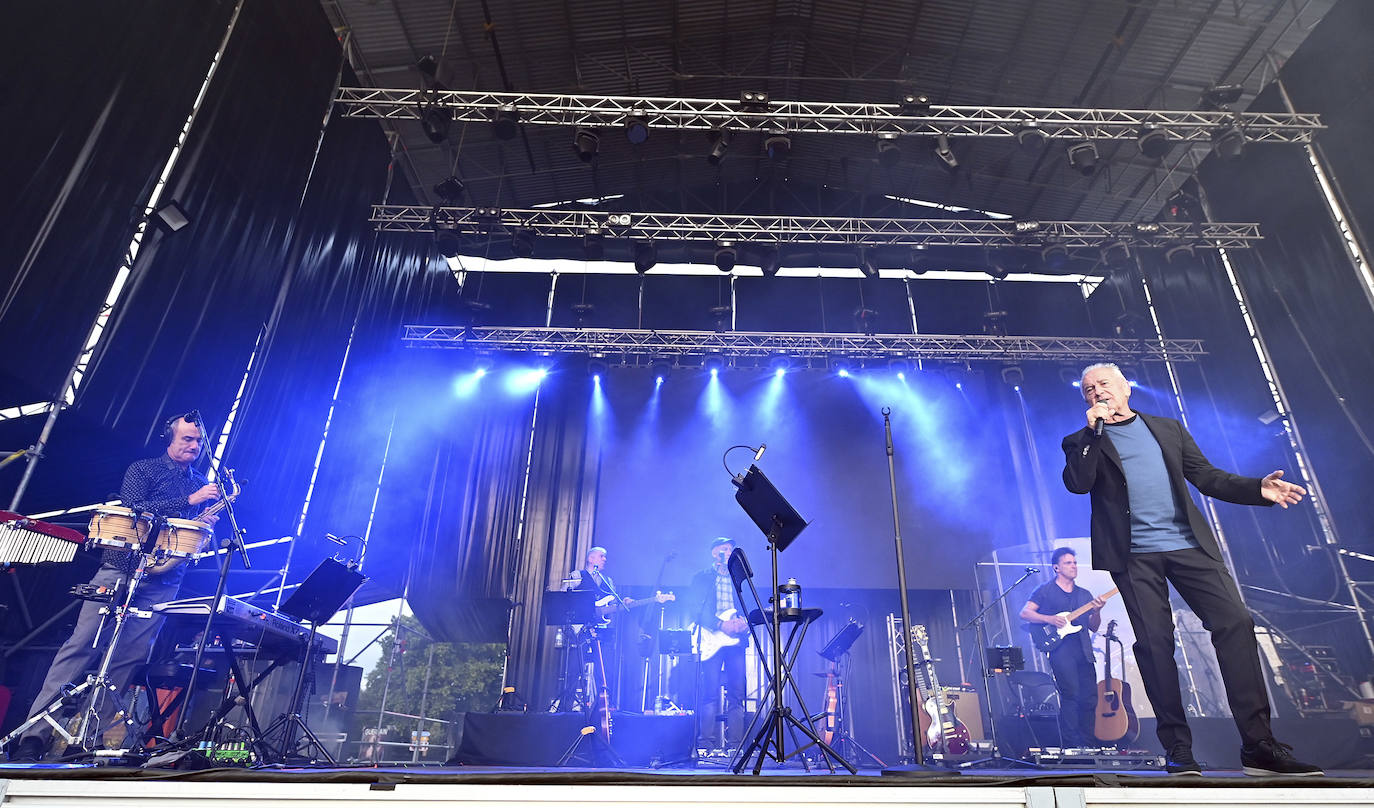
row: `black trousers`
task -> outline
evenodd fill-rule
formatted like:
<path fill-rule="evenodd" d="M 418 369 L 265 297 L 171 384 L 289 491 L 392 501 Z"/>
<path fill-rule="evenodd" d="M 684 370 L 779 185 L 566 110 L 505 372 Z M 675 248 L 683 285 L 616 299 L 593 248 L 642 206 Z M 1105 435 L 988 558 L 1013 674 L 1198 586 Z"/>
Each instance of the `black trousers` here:
<path fill-rule="evenodd" d="M 1157 735 L 1166 752 L 1178 746 L 1191 746 L 1192 738 L 1186 719 L 1177 666 L 1174 659 L 1175 641 L 1167 584 L 1172 584 L 1211 635 L 1229 705 L 1243 743 L 1250 744 L 1271 737 L 1269 704 L 1251 616 L 1242 601 L 1235 581 L 1225 566 L 1197 548 L 1156 553 L 1131 554 L 1125 571 L 1112 573 L 1136 637 L 1133 648 L 1146 693 L 1157 717 Z"/>
<path fill-rule="evenodd" d="M 1053 673 L 1060 701 L 1060 730 L 1063 745 L 1077 747 L 1097 746 L 1095 739 L 1095 710 L 1097 695 L 1095 666 L 1082 649 L 1082 641 L 1076 636 L 1071 636 L 1062 645 L 1049 655 L 1049 663 Z"/>

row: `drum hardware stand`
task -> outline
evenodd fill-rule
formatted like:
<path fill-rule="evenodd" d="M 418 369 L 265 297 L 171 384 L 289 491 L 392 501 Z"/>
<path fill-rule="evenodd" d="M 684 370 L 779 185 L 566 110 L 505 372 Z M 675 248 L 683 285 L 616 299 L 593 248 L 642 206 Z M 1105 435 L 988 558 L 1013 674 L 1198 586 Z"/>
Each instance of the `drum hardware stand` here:
<path fill-rule="evenodd" d="M 300 760 L 297 750 L 300 739 L 330 766 L 336 765 L 335 760 L 301 715 L 306 678 L 309 674 L 318 628 L 329 621 L 368 578 L 351 566 L 331 558 L 325 558 L 280 607 L 279 613 L 310 624 L 309 634 L 300 655 L 300 665 L 288 713 L 284 713 L 273 721 L 262 733 L 263 742 L 271 756 L 263 759 L 283 764 Z M 281 734 L 280 744 L 273 749 L 265 740 L 277 732 Z M 317 758 L 305 756 L 305 761 L 314 762 Z"/>
<path fill-rule="evenodd" d="M 1039 572 L 1033 567 L 1026 567 L 1021 577 L 980 610 L 977 614 L 959 629 L 965 631 L 973 627 L 979 648 L 984 650 L 981 667 L 985 686 L 989 738 L 992 748 L 990 756 L 976 760 L 959 763 L 959 769 L 965 769 L 980 766 L 995 767 L 1009 765 L 1037 769 L 1041 767 L 1035 763 L 1018 758 L 1002 756 L 997 736 L 996 716 L 993 710 L 995 679 L 995 670 L 986 645 L 985 618 L 989 611 L 1003 600 L 1030 576 Z M 981 596 L 975 588 L 975 597 Z"/>
<path fill-rule="evenodd" d="M 832 758 L 840 763 L 853 775 L 857 770 L 820 738 L 806 721 L 800 719 L 785 705 L 785 694 L 790 687 L 802 712 L 802 719 L 809 717 L 804 702 L 792 676 L 790 667 L 800 647 L 800 638 L 789 659 L 784 659 L 784 641 L 782 635 L 783 603 L 779 593 L 778 574 L 778 554 L 789 546 L 808 524 L 756 465 L 751 465 L 745 475 L 732 475 L 736 501 L 766 537 L 770 555 L 772 604 L 768 612 L 772 656 L 771 675 L 771 707 L 766 718 L 752 741 L 738 753 L 732 769 L 737 775 L 754 753 L 758 755 L 753 770 L 756 775 L 761 772 L 764 759 L 770 755 L 781 764 L 790 756 L 785 750 L 785 732 L 792 733 L 795 747 L 798 732 L 812 743 L 793 750 L 795 756 L 813 745 L 820 751 L 828 768 L 833 772 Z M 746 612 L 740 580 L 747 581 L 753 590 L 752 575 L 742 550 L 735 548 L 730 559 L 731 575 L 742 610 Z M 794 619 L 799 620 L 787 642 L 801 630 L 803 638 L 807 623 L 814 618 L 798 607 Z M 751 627 L 751 636 L 762 655 L 761 643 Z M 762 716 L 762 704 L 750 727 Z M 755 453 L 756 460 L 764 451 L 761 446 Z M 759 601 L 756 589 L 753 597 Z"/>
<path fill-rule="evenodd" d="M 135 550 L 136 567 L 124 589 L 122 602 L 115 605 L 119 598 L 117 592 L 110 598 L 111 608 L 106 610 L 93 642 L 98 645 L 110 615 L 114 615 L 114 626 L 97 671 L 80 684 L 65 689 L 56 700 L 41 712 L 29 719 L 0 741 L 0 746 L 5 746 L 24 735 L 27 730 L 41 721 L 46 721 L 70 745 L 91 751 L 98 747 L 96 735 L 100 734 L 99 709 L 102 697 L 108 693 L 116 708 L 114 716 L 128 725 L 133 725 L 133 720 L 119 690 L 108 678 L 109 668 L 121 637 L 125 623 L 130 616 L 148 620 L 152 615 L 132 607 L 132 601 L 144 576 L 145 560 L 144 548 L 141 546 Z M 89 690 L 78 731 L 74 734 L 52 716 L 62 714 L 80 695 Z M 155 538 L 156 533 L 150 530 L 150 536 Z"/>

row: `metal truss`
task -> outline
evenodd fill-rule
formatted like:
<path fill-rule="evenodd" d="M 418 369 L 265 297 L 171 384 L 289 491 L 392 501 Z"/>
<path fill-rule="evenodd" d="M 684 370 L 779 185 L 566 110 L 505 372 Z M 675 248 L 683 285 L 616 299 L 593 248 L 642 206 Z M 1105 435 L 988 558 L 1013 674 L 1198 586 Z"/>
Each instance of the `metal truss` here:
<path fill-rule="evenodd" d="M 449 110 L 456 121 L 488 122 L 499 109 L 514 107 L 521 123 L 534 125 L 606 127 L 621 126 L 631 114 L 652 128 L 803 133 L 945 135 L 1012 137 L 1029 125 L 1051 138 L 1095 140 L 1136 139 L 1145 126 L 1162 129 L 1171 140 L 1208 142 L 1219 129 L 1238 124 L 1252 142 L 1310 143 L 1314 132 L 1324 128 L 1317 114 L 1213 111 L 1183 111 L 1026 107 L 945 106 L 907 107 L 896 104 L 880 104 L 780 101 L 746 107 L 738 100 L 506 93 L 341 87 L 335 103 L 347 118 L 420 119 L 421 105 Z"/>
<path fill-rule="evenodd" d="M 711 241 L 750 241 L 756 243 L 822 243 L 860 245 L 1041 246 L 1056 244 L 1066 248 L 1095 247 L 1124 242 L 1136 246 L 1165 246 L 1185 243 L 1208 248 L 1247 248 L 1262 238 L 1257 223 L 1235 223 L 1025 222 L 1007 220 L 907 219 L 776 216 L 657 213 L 616 213 L 523 209 L 373 205 L 370 220 L 380 232 L 434 232 L 439 229 L 474 235 L 499 231 L 530 230 L 537 236 L 581 238 L 589 233 L 628 239 L 695 239 Z"/>
<path fill-rule="evenodd" d="M 1200 340 L 1144 340 L 1074 337 L 961 335 L 730 332 L 521 327 L 483 327 L 404 325 L 403 342 L 410 347 L 469 349 L 478 352 L 515 352 L 547 356 L 563 354 L 590 355 L 605 359 L 610 364 L 641 364 L 645 358 L 663 358 L 679 364 L 700 364 L 710 355 L 726 360 L 757 360 L 782 355 L 799 362 L 844 357 L 857 360 L 898 358 L 944 360 L 1079 361 L 1101 359 L 1189 362 L 1205 354 Z"/>

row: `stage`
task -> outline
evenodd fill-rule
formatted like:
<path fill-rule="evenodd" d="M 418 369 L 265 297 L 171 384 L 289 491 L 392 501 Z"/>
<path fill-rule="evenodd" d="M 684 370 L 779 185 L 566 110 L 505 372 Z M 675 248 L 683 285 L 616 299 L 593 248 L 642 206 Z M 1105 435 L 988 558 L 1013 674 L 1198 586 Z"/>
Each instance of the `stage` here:
<path fill-rule="evenodd" d="M 1004 769 L 973 774 L 939 773 L 918 779 L 874 772 L 859 775 L 799 774 L 799 767 L 765 770 L 764 777 L 725 775 L 718 769 L 643 770 L 523 769 L 476 767 L 257 770 L 217 769 L 182 772 L 11 764 L 0 767 L 0 804 L 20 806 L 131 806 L 184 805 L 191 801 L 232 800 L 237 807 L 335 805 L 376 806 L 415 802 L 498 806 L 618 805 L 623 806 L 732 806 L 744 804 L 839 806 L 909 805 L 994 808 L 1099 808 L 1138 806 L 1355 806 L 1374 802 L 1374 773 L 1362 771 L 1332 773 L 1320 778 L 1249 778 L 1234 772 L 1211 772 L 1199 778 L 1082 770 L 1028 774 Z"/>

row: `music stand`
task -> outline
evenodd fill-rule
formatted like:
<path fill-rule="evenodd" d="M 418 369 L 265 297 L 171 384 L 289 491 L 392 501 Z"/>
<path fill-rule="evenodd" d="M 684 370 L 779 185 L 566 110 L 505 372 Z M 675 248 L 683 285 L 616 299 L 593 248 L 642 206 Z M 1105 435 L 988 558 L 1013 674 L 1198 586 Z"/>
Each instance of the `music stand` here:
<path fill-rule="evenodd" d="M 595 627 L 599 621 L 596 605 L 598 592 L 591 590 L 545 591 L 542 606 L 544 625 L 583 625 L 583 636 L 577 639 L 578 647 L 583 641 L 596 644 L 590 648 L 595 653 L 591 664 L 598 666 L 601 683 L 596 682 L 594 674 L 591 686 L 604 685 L 605 677 L 604 663 Z M 584 742 L 593 744 L 593 749 L 587 756 L 588 761 L 596 764 L 598 752 L 602 760 L 608 760 L 614 765 L 625 765 L 611 745 L 610 739 L 598 731 L 591 697 L 595 694 L 588 692 L 589 699 L 579 704 L 586 722 L 555 764 L 560 767 L 568 763 L 580 750 Z M 560 707 L 571 689 L 571 683 L 565 682 L 562 691 L 557 698 Z M 565 658 L 563 668 L 565 677 L 569 666 Z M 595 699 L 600 700 L 603 694 L 597 692 Z"/>
<path fill-rule="evenodd" d="M 288 712 L 275 719 L 263 733 L 264 747 L 270 749 L 265 740 L 278 730 L 282 733 L 282 742 L 276 750 L 277 763 L 286 763 L 296 749 L 296 730 L 308 741 L 307 748 L 312 748 L 331 766 L 337 764 L 317 736 L 312 732 L 300 714 L 305 682 L 319 626 L 328 622 L 367 579 L 360 571 L 333 558 L 325 558 L 278 609 L 279 613 L 309 624 L 309 634 L 301 652 L 300 667 Z"/>
<path fill-rule="evenodd" d="M 754 750 L 759 754 L 753 773 L 760 773 L 763 761 L 772 746 L 772 756 L 781 764 L 789 756 L 784 749 L 785 730 L 791 728 L 805 736 L 822 752 L 828 765 L 831 758 L 837 760 L 852 774 L 856 773 L 854 767 L 821 739 L 810 724 L 795 717 L 784 703 L 786 689 L 791 686 L 796 693 L 789 665 L 784 663 L 781 604 L 778 598 L 778 553 L 787 548 L 808 524 L 756 465 L 752 465 L 742 478 L 731 478 L 737 488 L 735 499 L 767 539 L 771 565 L 771 607 L 766 610 L 772 645 L 772 706 L 767 719 L 748 747 L 750 751 L 738 760 L 733 769 L 737 773 L 741 770 Z M 751 630 L 751 635 L 757 645 L 759 639 Z"/>
<path fill-rule="evenodd" d="M 587 626 L 595 623 L 595 592 L 588 590 L 547 590 L 544 594 L 541 608 L 544 626 L 562 627 L 580 625 Z M 576 697 L 578 688 L 570 679 L 571 667 L 570 652 L 582 642 L 578 637 L 565 633 L 561 657 L 558 692 L 552 703 L 560 712 L 568 711 L 567 704 L 576 703 L 578 712 L 586 712 L 586 701 Z M 578 665 L 578 679 L 582 676 Z M 500 704 L 493 712 L 501 710 Z"/>

